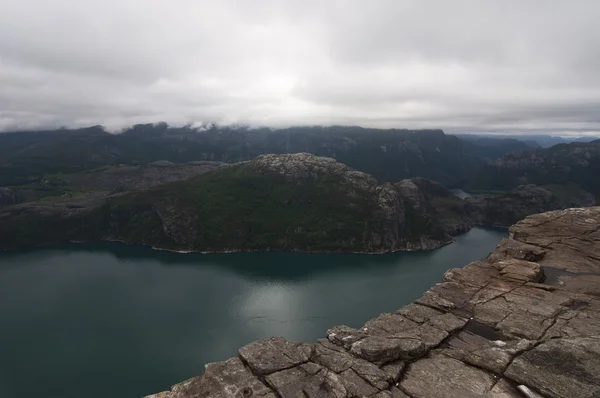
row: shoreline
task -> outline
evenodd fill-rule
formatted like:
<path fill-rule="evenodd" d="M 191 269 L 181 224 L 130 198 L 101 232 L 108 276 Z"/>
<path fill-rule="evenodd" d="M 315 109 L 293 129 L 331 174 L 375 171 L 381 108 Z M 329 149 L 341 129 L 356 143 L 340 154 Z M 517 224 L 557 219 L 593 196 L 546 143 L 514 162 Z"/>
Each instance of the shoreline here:
<path fill-rule="evenodd" d="M 139 246 L 157 251 L 174 253 L 179 254 L 222 254 L 245 253 L 265 253 L 269 252 L 292 253 L 329 254 L 349 254 L 372 255 L 382 255 L 398 253 L 419 252 L 424 252 L 439 249 L 456 242 L 455 237 L 463 235 L 471 231 L 475 228 L 498 230 L 506 230 L 510 227 L 506 226 L 476 224 L 467 231 L 452 236 L 451 239 L 445 242 L 441 242 L 437 245 L 427 249 L 415 248 L 374 251 L 354 251 L 332 250 L 301 250 L 261 249 L 248 250 L 242 249 L 212 250 L 197 251 L 195 250 L 182 250 L 158 247 L 147 244 L 137 243 L 131 243 L 123 240 L 115 239 L 85 240 L 71 240 L 64 242 L 56 242 L 16 248 L 6 249 L 0 249 L 0 253 L 15 253 L 21 250 L 48 247 L 64 244 L 89 244 L 105 242 L 113 243 L 117 243 L 129 246 Z"/>
<path fill-rule="evenodd" d="M 350 254 L 373 255 L 381 255 L 405 252 L 417 252 L 435 250 L 451 244 L 455 242 L 454 236 L 451 240 L 441 243 L 438 246 L 426 249 L 404 249 L 377 251 L 367 251 L 319 250 L 304 250 L 296 249 L 292 250 L 266 249 L 247 250 L 243 249 L 210 250 L 206 251 L 186 250 L 182 250 L 163 248 L 145 244 L 131 243 L 122 240 L 110 239 L 103 239 L 99 241 L 70 241 L 67 243 L 73 243 L 77 244 L 88 243 L 109 242 L 118 243 L 130 246 L 136 246 L 148 248 L 157 251 L 167 252 L 181 254 L 222 254 L 245 253 L 266 253 L 270 252 L 289 253 L 329 254 Z"/>

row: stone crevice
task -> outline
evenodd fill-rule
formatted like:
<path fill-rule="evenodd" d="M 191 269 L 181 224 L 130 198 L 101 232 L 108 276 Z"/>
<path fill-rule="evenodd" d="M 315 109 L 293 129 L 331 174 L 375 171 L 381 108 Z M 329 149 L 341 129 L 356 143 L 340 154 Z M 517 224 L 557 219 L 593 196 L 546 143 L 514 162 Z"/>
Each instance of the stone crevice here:
<path fill-rule="evenodd" d="M 402 386 L 399 382 L 398 385 L 395 387 L 397 388 L 403 392 L 407 397 L 412 398 L 418 398 L 413 395 L 412 395 L 407 391 Z"/>
<path fill-rule="evenodd" d="M 264 376 L 256 373 L 249 365 L 243 357 L 238 355 L 237 357 L 240 361 L 245 369 L 250 373 L 260 382 L 267 388 L 277 397 L 279 398 L 280 397 L 278 393 L 274 390 L 272 388 L 264 377 Z M 243 388 L 246 388 L 244 387 L 243 386 L 242 391 L 243 393 Z"/>

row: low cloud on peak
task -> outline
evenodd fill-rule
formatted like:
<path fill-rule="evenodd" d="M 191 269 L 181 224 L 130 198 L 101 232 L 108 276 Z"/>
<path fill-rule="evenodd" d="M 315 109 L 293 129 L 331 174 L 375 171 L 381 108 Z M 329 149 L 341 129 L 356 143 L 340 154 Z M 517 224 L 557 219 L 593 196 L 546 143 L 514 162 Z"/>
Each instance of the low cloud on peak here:
<path fill-rule="evenodd" d="M 441 128 L 451 132 L 536 132 L 570 134 L 600 131 L 600 29 L 596 28 L 600 5 L 597 1 L 554 2 L 420 1 L 378 0 L 278 1 L 128 0 L 113 1 L 85 0 L 25 0 L 0 3 L 0 130 L 103 125 L 112 130 L 135 124 L 163 120 L 172 124 L 231 123 L 271 126 L 318 124 L 355 124 L 372 127 Z"/>

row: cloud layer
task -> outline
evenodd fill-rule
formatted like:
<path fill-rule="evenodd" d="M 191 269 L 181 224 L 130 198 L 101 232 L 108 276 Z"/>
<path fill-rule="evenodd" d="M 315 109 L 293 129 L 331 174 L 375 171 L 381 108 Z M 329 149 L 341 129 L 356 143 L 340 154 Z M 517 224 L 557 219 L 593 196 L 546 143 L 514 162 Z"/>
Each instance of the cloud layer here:
<path fill-rule="evenodd" d="M 103 124 L 112 130 L 136 123 L 164 121 L 175 124 L 212 122 L 280 126 L 295 124 L 355 124 L 378 127 L 434 127 L 456 132 L 506 131 L 576 133 L 600 131 L 600 30 L 597 26 L 600 4 L 597 0 L 554 1 L 472 0 L 437 1 L 363 0 L 255 0 L 251 1 L 159 0 L 0 0 L 0 130 Z"/>

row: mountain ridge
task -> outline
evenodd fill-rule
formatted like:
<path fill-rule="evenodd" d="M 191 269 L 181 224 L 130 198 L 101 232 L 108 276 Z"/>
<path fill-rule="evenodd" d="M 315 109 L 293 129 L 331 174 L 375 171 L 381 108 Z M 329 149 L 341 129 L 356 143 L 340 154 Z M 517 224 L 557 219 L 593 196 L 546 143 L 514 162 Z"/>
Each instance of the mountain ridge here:
<path fill-rule="evenodd" d="M 600 139 L 589 143 L 576 143 L 560 144 L 549 148 L 524 151 L 515 151 L 500 158 L 493 164 L 484 166 L 467 185 L 470 189 L 499 189 L 504 190 L 514 188 L 519 185 L 528 184 L 544 185 L 551 184 L 575 184 L 580 188 L 600 196 L 600 185 L 597 177 L 600 172 Z"/>
<path fill-rule="evenodd" d="M 109 134 L 99 126 L 83 129 L 9 133 L 0 134 L 0 186 L 25 185 L 48 174 L 80 172 L 107 165 L 129 164 L 138 165 L 163 160 L 179 163 L 194 161 L 218 161 L 233 163 L 252 159 L 259 155 L 272 153 L 277 154 L 306 152 L 335 159 L 383 180 L 391 182 L 419 176 L 434 180 L 448 186 L 461 185 L 481 166 L 512 150 L 530 148 L 527 144 L 514 141 L 492 141 L 498 145 L 481 145 L 461 140 L 440 130 L 372 129 L 352 126 L 310 127 L 294 127 L 278 129 L 219 126 L 211 125 L 203 130 L 190 127 L 169 127 L 166 123 L 135 125 L 119 134 Z"/>
<path fill-rule="evenodd" d="M 151 187 L 146 190 L 108 194 L 99 192 L 57 203 L 40 201 L 11 206 L 0 212 L 0 234 L 4 248 L 19 247 L 68 240 L 116 240 L 178 251 L 289 250 L 316 251 L 385 252 L 401 250 L 421 250 L 439 247 L 450 242 L 455 234 L 470 229 L 471 222 L 466 213 L 455 210 L 465 207 L 462 200 L 445 193 L 445 201 L 436 204 L 431 201 L 430 187 L 448 191 L 438 183 L 407 180 L 394 184 L 378 181 L 373 177 L 331 159 L 301 153 L 289 155 L 262 155 L 253 160 L 219 168 L 187 179 Z M 448 221 L 440 223 L 441 213 L 453 213 L 457 226 Z M 50 232 L 45 236 L 39 235 L 44 230 Z"/>

